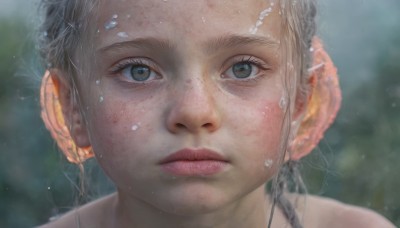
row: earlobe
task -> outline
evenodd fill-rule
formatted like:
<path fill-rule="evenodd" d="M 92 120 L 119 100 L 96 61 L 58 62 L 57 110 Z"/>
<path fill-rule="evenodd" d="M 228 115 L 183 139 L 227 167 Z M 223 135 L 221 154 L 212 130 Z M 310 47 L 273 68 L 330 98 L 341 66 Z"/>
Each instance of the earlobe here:
<path fill-rule="evenodd" d="M 41 91 L 41 104 L 42 110 L 41 115 L 47 129 L 48 129 L 60 148 L 66 156 L 69 161 L 75 163 L 83 163 L 87 158 L 93 157 L 93 153 L 90 144 L 85 122 L 80 112 L 76 96 L 75 98 L 73 88 L 61 71 L 57 69 L 53 69 L 46 72 L 42 80 Z"/>

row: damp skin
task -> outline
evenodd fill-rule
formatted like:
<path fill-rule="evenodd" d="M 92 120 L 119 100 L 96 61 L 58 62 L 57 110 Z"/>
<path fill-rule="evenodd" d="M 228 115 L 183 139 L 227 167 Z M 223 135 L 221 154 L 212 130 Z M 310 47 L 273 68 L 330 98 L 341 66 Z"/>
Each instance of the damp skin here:
<path fill-rule="evenodd" d="M 257 34 L 249 34 L 249 28 L 257 21 L 260 10 L 270 7 L 270 2 L 253 0 L 249 3 L 241 1 L 220 2 L 208 1 L 168 1 L 161 5 L 157 1 L 139 0 L 114 4 L 103 0 L 99 7 L 99 24 L 106 24 L 114 19 L 118 25 L 96 35 L 94 42 L 98 65 L 93 71 L 97 79 L 79 78 L 78 83 L 92 92 L 80 91 L 84 105 L 92 107 L 88 110 L 88 137 L 97 156 L 101 155 L 100 164 L 119 190 L 119 196 L 127 202 L 124 209 L 132 209 L 131 205 L 139 204 L 146 209 L 152 208 L 171 215 L 192 215 L 206 213 L 225 208 L 233 202 L 247 202 L 245 195 L 250 194 L 253 202 L 264 201 L 264 183 L 270 179 L 276 170 L 265 166 L 266 158 L 271 159 L 275 165 L 279 155 L 281 129 L 284 113 L 279 103 L 283 93 L 282 78 L 283 67 L 278 40 L 280 36 L 280 16 L 274 9 L 258 28 Z M 218 152 L 229 160 L 227 168 L 215 175 L 205 178 L 179 178 L 167 174 L 160 169 L 158 162 L 169 154 L 185 148 L 206 148 Z M 156 74 L 147 82 L 135 82 L 124 73 L 129 71 L 115 70 L 118 64 L 126 67 L 139 61 L 141 65 L 149 66 Z M 232 79 L 231 68 L 237 63 L 249 60 L 256 73 L 248 80 Z M 124 32 L 130 36 L 121 41 L 120 32 Z M 105 99 L 98 105 L 100 96 Z M 239 218 L 246 213 L 237 213 Z M 231 18 L 225 15 L 238 15 Z"/>

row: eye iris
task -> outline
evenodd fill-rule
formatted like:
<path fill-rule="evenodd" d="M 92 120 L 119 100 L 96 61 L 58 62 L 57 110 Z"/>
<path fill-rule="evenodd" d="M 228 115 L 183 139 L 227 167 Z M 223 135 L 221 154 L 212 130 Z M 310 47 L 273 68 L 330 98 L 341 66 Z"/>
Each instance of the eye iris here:
<path fill-rule="evenodd" d="M 139 81 L 144 81 L 148 79 L 149 79 L 151 71 L 150 71 L 149 67 L 140 65 L 138 66 L 133 66 L 131 70 L 131 75 L 134 80 Z"/>
<path fill-rule="evenodd" d="M 232 70 L 234 74 L 237 78 L 246 78 L 250 76 L 252 72 L 252 65 L 248 63 L 236 63 L 238 64 L 234 64 Z"/>

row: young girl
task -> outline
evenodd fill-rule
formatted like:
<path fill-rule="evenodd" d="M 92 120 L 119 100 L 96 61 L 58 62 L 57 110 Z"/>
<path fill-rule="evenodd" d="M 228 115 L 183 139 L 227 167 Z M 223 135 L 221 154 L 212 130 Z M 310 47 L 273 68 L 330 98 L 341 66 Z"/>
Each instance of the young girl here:
<path fill-rule="evenodd" d="M 42 2 L 45 12 L 41 50 L 48 67 L 43 80 L 41 94 L 42 116 L 48 129 L 70 161 L 81 165 L 85 159 L 95 156 L 103 170 L 116 185 L 117 192 L 70 212 L 44 227 L 216 227 L 368 227 L 395 227 L 374 212 L 318 197 L 284 193 L 293 183 L 293 190 L 302 190 L 301 180 L 296 171 L 296 162 L 311 151 L 334 118 L 341 102 L 335 68 L 315 35 L 316 2 L 309 0 L 246 0 L 215 1 L 207 0 L 101 0 L 47 0 Z M 271 181 L 271 192 L 265 193 L 265 184 Z"/>

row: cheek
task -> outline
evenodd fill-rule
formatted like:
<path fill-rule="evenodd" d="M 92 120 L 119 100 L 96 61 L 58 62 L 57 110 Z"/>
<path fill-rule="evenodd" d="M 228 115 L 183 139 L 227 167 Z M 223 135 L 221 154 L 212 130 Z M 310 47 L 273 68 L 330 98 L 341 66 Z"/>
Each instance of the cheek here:
<path fill-rule="evenodd" d="M 247 135 L 252 135 L 257 139 L 261 141 L 268 141 L 270 142 L 275 141 L 279 141 L 281 134 L 281 130 L 284 117 L 284 113 L 282 109 L 279 105 L 279 102 L 271 101 L 266 101 L 264 102 L 260 102 L 252 112 L 252 123 L 247 131 Z"/>
<path fill-rule="evenodd" d="M 149 128 L 145 123 L 146 122 L 143 118 L 143 108 L 131 105 L 127 102 L 123 102 L 112 100 L 105 100 L 100 104 L 98 106 L 91 110 L 89 123 L 90 123 L 89 131 L 90 133 L 92 146 L 98 158 L 102 158 L 113 157 L 114 159 L 117 157 L 124 158 L 123 154 L 135 152 L 133 145 L 137 145 L 136 142 L 144 137 Z"/>

